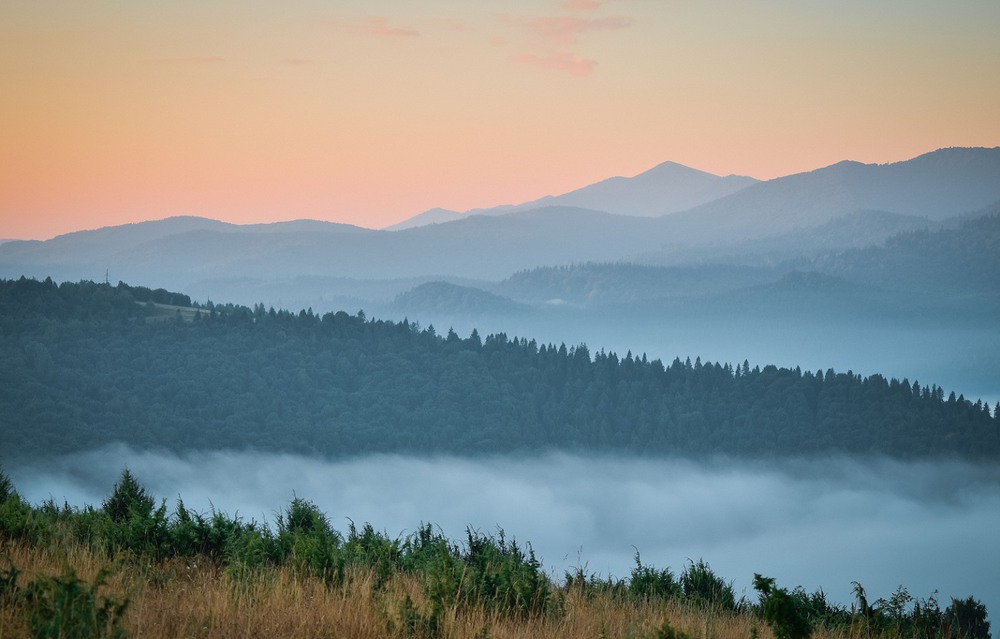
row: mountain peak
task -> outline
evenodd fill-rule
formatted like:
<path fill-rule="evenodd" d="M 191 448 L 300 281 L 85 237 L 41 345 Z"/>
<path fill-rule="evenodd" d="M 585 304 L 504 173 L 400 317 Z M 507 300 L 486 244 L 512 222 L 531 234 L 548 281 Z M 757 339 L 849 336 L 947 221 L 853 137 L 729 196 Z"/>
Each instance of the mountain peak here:
<path fill-rule="evenodd" d="M 667 160 L 633 177 L 612 177 L 561 195 L 549 196 L 515 206 L 508 206 L 476 211 L 477 214 L 500 215 L 535 209 L 545 206 L 565 206 L 600 211 L 617 215 L 645 217 L 655 217 L 688 209 L 732 194 L 759 181 L 743 176 L 722 177 Z"/>
<path fill-rule="evenodd" d="M 719 176 L 672 161 L 665 161 L 635 176 L 636 178 L 645 175 L 683 174 L 697 174 L 706 175 L 714 177 L 721 177 Z"/>
<path fill-rule="evenodd" d="M 444 208 L 434 207 L 393 225 L 388 226 L 383 230 L 394 231 L 403 230 L 417 227 L 454 221 L 466 217 L 466 214 Z"/>

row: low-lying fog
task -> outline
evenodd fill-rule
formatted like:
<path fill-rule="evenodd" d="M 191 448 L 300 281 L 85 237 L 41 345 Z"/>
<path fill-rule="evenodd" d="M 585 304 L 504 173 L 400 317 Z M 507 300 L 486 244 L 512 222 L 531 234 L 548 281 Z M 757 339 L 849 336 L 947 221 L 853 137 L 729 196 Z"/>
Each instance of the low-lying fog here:
<path fill-rule="evenodd" d="M 915 596 L 925 598 L 938 589 L 942 608 L 954 597 L 976 596 L 995 616 L 1000 608 L 1000 541 L 1000 469 L 952 462 L 908 463 L 849 459 L 755 463 L 718 460 L 707 464 L 675 459 L 589 458 L 559 454 L 530 458 L 459 459 L 374 456 L 342 461 L 258 453 L 200 453 L 177 457 L 116 447 L 60 459 L 47 468 L 15 466 L 6 469 L 21 494 L 34 504 L 52 497 L 58 502 L 99 505 L 110 492 L 122 468 L 129 467 L 155 496 L 166 499 L 171 512 L 179 495 L 188 507 L 207 512 L 210 508 L 270 523 L 295 495 L 315 502 L 339 531 L 346 532 L 349 521 L 368 522 L 393 536 L 410 534 L 422 521 L 439 525 L 450 539 L 462 540 L 466 526 L 493 533 L 501 525 L 509 538 L 530 542 L 545 566 L 558 577 L 578 565 L 601 575 L 628 576 L 636 548 L 645 563 L 681 572 L 688 559 L 704 558 L 718 575 L 733 581 L 737 593 L 755 597 L 749 585 L 755 571 L 777 578 L 780 585 L 824 589 L 834 602 L 850 603 L 852 580 L 863 584 L 872 599 L 889 596 L 901 583 Z"/>

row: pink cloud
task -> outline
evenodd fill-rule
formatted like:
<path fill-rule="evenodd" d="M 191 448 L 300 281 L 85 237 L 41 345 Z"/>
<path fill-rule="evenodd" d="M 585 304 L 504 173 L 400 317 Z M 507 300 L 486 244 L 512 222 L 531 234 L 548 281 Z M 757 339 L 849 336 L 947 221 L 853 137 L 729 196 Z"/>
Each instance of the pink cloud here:
<path fill-rule="evenodd" d="M 613 16 L 601 18 L 586 19 L 573 16 L 551 16 L 531 19 L 526 25 L 529 30 L 537 35 L 561 44 L 574 44 L 580 35 L 587 32 L 628 28 L 632 23 L 632 19 L 624 16 Z"/>
<path fill-rule="evenodd" d="M 533 51 L 517 55 L 513 59 L 520 63 L 559 71 L 578 76 L 588 76 L 593 74 L 598 64 L 596 60 L 584 57 L 571 51 L 588 35 L 600 31 L 620 30 L 632 26 L 633 19 L 626 16 L 614 16 L 587 18 L 573 15 L 535 17 L 505 15 L 500 18 L 510 26 L 527 35 L 527 48 Z M 603 5 L 608 0 L 564 0 L 564 8 L 577 10 L 594 9 Z"/>
<path fill-rule="evenodd" d="M 578 76 L 589 76 L 593 73 L 598 63 L 594 60 L 584 58 L 569 52 L 555 52 L 542 56 L 531 53 L 520 54 L 514 58 L 516 62 L 567 73 Z"/>
<path fill-rule="evenodd" d="M 390 26 L 387 18 L 383 16 L 371 16 L 360 25 L 355 26 L 352 30 L 358 33 L 375 36 L 381 38 L 410 38 L 417 37 L 421 34 L 414 29 L 392 26 Z"/>

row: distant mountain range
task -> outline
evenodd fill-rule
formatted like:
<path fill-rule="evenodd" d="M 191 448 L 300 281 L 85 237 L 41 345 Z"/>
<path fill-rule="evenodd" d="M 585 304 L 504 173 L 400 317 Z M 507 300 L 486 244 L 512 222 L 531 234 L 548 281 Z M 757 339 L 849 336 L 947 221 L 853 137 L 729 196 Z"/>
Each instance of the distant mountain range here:
<path fill-rule="evenodd" d="M 691 241 L 707 240 L 714 236 L 766 237 L 775 233 L 818 226 L 850 213 L 873 210 L 922 217 L 937 221 L 986 207 L 1000 201 L 1000 147 L 994 148 L 955 148 L 943 149 L 903 162 L 882 165 L 842 162 L 817 170 L 758 183 L 731 195 L 677 214 L 671 218 Z"/>
<path fill-rule="evenodd" d="M 184 290 L 205 281 L 241 278 L 268 280 L 307 276 L 377 280 L 420 277 L 500 280 L 519 270 L 583 262 L 626 261 L 665 264 L 734 260 L 736 256 L 771 255 L 774 260 L 811 256 L 817 252 L 876 244 L 901 231 L 939 227 L 940 221 L 1000 202 L 1000 148 L 988 149 L 945 149 L 892 165 L 839 164 L 807 173 L 756 183 L 747 178 L 722 178 L 669 163 L 633 178 L 613 178 L 580 190 L 527 205 L 466 216 L 462 219 L 390 232 L 308 220 L 262 225 L 235 225 L 199 218 L 176 218 L 67 234 L 44 242 L 13 241 L 0 245 L 0 275 L 15 277 L 23 274 L 71 279 L 110 277 Z M 691 209 L 655 217 L 621 216 L 623 210 L 646 214 L 660 206 L 663 210 L 728 190 L 729 194 Z M 559 204 L 572 201 L 601 205 L 622 202 L 613 213 Z M 657 190 L 682 193 L 675 198 L 653 198 Z"/>
<path fill-rule="evenodd" d="M 755 178 L 734 175 L 722 177 L 671 162 L 665 162 L 634 177 L 613 177 L 561 195 L 544 197 L 524 204 L 475 209 L 462 213 L 445 209 L 435 208 L 392 226 L 387 230 L 401 230 L 425 225 L 449 222 L 473 215 L 502 215 L 547 207 L 570 207 L 590 209 L 620 215 L 654 217 L 686 210 L 724 197 L 758 182 Z"/>
<path fill-rule="evenodd" d="M 473 215 L 501 215 L 552 206 L 584 208 L 619 215 L 649 217 L 685 213 L 675 221 L 688 232 L 697 234 L 705 217 L 722 229 L 751 229 L 755 236 L 816 225 L 843 215 L 867 210 L 888 212 L 938 220 L 986 206 L 1000 200 L 996 185 L 1000 175 L 1000 148 L 944 148 L 910 160 L 882 165 L 845 161 L 824 168 L 762 182 L 746 176 L 721 177 L 668 161 L 634 177 L 614 177 L 567 193 L 520 204 L 470 210 L 462 212 L 434 208 L 388 228 L 394 230 L 455 221 Z M 752 229 L 762 216 L 768 219 L 759 230 Z"/>
<path fill-rule="evenodd" d="M 844 304 L 847 298 L 863 297 L 872 309 L 887 304 L 901 313 L 914 303 L 922 308 L 964 309 L 971 316 L 987 312 L 1000 320 L 1000 204 L 953 228 L 914 231 L 895 236 L 880 246 L 850 249 L 771 265 L 750 266 L 743 264 L 710 263 L 675 266 L 656 266 L 622 262 L 572 264 L 523 270 L 497 283 L 465 284 L 423 283 L 395 299 L 392 306 L 406 312 L 434 309 L 470 313 L 484 305 L 492 309 L 559 306 L 603 308 L 649 306 L 677 308 L 703 306 L 707 300 L 758 299 L 758 306 L 778 308 L 781 297 L 805 293 L 824 295 L 823 308 Z M 490 296 L 487 304 L 470 292 L 477 289 Z M 455 304 L 460 298 L 471 301 L 463 310 Z M 434 299 L 448 300 L 446 307 L 433 304 Z"/>

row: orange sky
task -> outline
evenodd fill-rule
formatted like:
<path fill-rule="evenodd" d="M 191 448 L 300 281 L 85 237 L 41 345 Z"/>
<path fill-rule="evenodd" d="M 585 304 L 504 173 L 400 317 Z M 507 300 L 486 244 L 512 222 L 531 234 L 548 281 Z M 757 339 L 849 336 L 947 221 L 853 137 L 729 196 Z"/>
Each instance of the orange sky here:
<path fill-rule="evenodd" d="M 848 160 L 891 163 L 945 146 L 998 146 L 1000 138 L 1000 2 L 959 0 L 953 2 L 825 0 L 756 2 L 645 0 L 409 0 L 244 2 L 179 0 L 175 2 L 6 0 L 0 12 L 0 238 L 44 238 L 74 230 L 179 215 L 200 215 L 237 223 L 315 218 L 381 228 L 435 206 L 459 210 L 523 201 L 570 190 L 613 175 L 633 175 L 667 159 L 718 174 L 739 173 L 765 179 Z"/>

